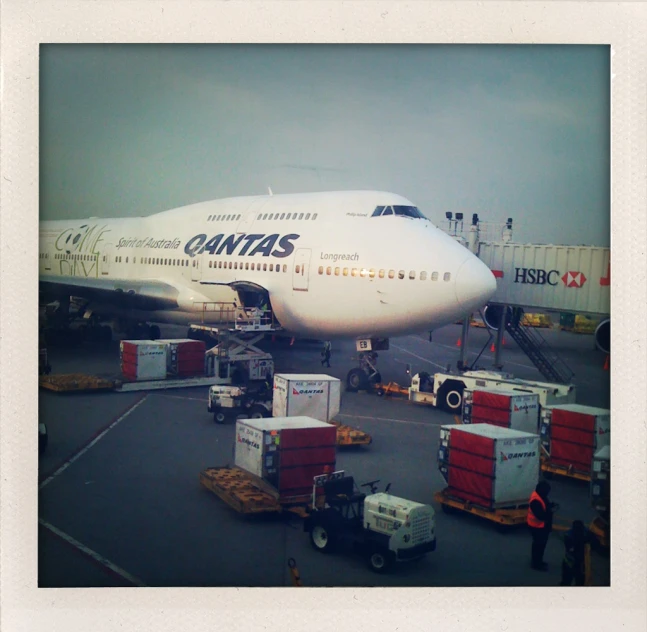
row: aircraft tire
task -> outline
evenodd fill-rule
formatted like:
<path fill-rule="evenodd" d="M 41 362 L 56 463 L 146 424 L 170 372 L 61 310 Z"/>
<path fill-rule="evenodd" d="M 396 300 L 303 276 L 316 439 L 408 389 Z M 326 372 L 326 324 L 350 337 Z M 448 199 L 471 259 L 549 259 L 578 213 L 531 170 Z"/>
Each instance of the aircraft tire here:
<path fill-rule="evenodd" d="M 364 371 L 360 368 L 356 368 L 349 371 L 346 382 L 347 391 L 352 392 L 356 392 L 361 389 L 361 390 L 365 390 L 368 385 L 368 377 Z"/>

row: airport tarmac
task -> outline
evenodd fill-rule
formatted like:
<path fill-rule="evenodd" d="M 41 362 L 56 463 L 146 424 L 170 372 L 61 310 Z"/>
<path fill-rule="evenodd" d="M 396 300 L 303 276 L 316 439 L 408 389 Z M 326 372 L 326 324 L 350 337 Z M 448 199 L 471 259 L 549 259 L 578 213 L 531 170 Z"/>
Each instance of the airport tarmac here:
<path fill-rule="evenodd" d="M 389 482 L 393 494 L 434 505 L 436 512 L 437 549 L 421 560 L 398 565 L 394 572 L 381 576 L 370 571 L 360 557 L 342 554 L 327 556 L 313 550 L 298 518 L 241 516 L 199 485 L 198 474 L 206 467 L 233 464 L 234 425 L 216 426 L 207 410 L 207 387 L 152 392 L 67 394 L 39 392 L 39 415 L 49 428 L 49 446 L 39 463 L 39 587 L 159 586 L 270 587 L 292 586 L 287 561 L 295 558 L 304 586 L 447 586 L 558 586 L 563 548 L 557 532 L 551 536 L 545 557 L 550 569 L 544 573 L 530 570 L 530 538 L 523 527 L 502 534 L 492 523 L 462 514 L 445 514 L 432 498 L 445 485 L 435 463 L 440 425 L 454 423 L 451 415 L 434 408 L 364 393 L 343 393 L 339 420 L 372 434 L 372 446 L 338 451 L 337 466 L 353 475 L 358 483 L 380 478 L 379 491 Z M 425 334 L 392 339 L 390 351 L 380 353 L 379 366 L 383 380 L 407 384 L 406 365 L 411 363 L 413 372 L 444 370 L 448 364 L 455 368 L 461 327 L 454 324 L 434 332 L 432 344 Z M 594 349 L 593 336 L 546 330 L 540 332 L 574 371 L 578 403 L 609 408 L 610 402 L 609 372 L 603 369 L 604 356 Z M 276 372 L 325 373 L 344 379 L 356 355 L 353 341 L 334 341 L 330 369 L 321 370 L 320 343 L 297 342 L 292 346 L 282 340 L 261 345 L 274 355 Z M 119 371 L 118 342 L 108 345 L 48 349 L 54 373 L 82 372 L 95 375 L 114 375 Z M 553 478 L 551 498 L 560 505 L 558 519 L 591 521 L 595 514 L 589 505 L 589 483 Z M 507 335 L 502 369 L 523 378 L 544 379 Z M 491 369 L 494 354 L 489 351 L 488 331 L 471 327 L 467 360 L 472 360 L 485 344 L 479 366 Z M 610 581 L 610 558 L 595 552 L 592 557 L 593 585 L 606 586 Z M 182 337 L 185 328 L 162 327 L 163 337 Z"/>

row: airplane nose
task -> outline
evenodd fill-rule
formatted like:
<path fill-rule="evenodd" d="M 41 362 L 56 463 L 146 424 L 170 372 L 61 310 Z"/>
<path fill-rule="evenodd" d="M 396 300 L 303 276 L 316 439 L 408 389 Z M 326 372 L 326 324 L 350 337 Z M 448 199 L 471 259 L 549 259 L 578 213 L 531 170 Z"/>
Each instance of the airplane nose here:
<path fill-rule="evenodd" d="M 494 294 L 496 290 L 496 279 L 489 268 L 480 260 L 476 256 L 472 256 L 461 265 L 458 271 L 455 284 L 456 297 L 459 303 L 466 313 L 476 310 L 484 306 Z"/>

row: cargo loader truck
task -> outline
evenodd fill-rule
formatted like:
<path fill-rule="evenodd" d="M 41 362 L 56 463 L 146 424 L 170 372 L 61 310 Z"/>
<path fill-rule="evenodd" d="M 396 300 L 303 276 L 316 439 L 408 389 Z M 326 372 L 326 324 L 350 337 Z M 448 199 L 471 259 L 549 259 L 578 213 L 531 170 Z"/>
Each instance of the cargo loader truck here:
<path fill-rule="evenodd" d="M 333 551 L 345 543 L 350 545 L 366 559 L 369 568 L 378 573 L 389 571 L 399 561 L 419 559 L 436 548 L 435 525 L 435 514 L 431 506 L 393 496 L 389 493 L 390 483 L 382 493 L 377 493 L 377 479 L 361 486 L 370 488 L 370 495 L 356 491 L 353 476 L 346 476 L 343 470 L 314 477 L 312 501 L 304 522 L 304 530 L 310 534 L 310 541 L 315 550 L 326 553 Z M 316 502 L 322 489 L 324 502 Z"/>

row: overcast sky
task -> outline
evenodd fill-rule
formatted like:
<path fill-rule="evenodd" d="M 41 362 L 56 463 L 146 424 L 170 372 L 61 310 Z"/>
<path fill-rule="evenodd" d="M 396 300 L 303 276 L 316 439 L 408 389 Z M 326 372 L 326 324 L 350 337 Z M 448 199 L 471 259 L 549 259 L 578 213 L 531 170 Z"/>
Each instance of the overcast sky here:
<path fill-rule="evenodd" d="M 198 46 L 47 45 L 41 47 L 40 219 L 139 216 L 205 200 L 231 196 L 265 194 L 269 185 L 275 193 L 344 189 L 380 189 L 409 197 L 434 223 L 446 228 L 445 211 L 477 212 L 484 222 L 500 222 L 511 216 L 515 223 L 515 241 L 609 246 L 609 147 L 610 67 L 608 46 L 282 46 L 234 45 Z"/>

